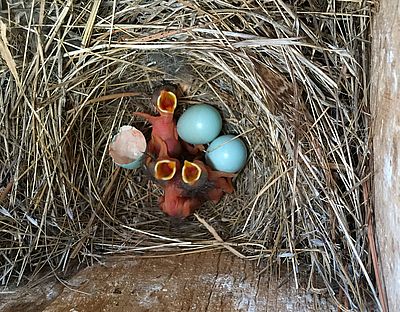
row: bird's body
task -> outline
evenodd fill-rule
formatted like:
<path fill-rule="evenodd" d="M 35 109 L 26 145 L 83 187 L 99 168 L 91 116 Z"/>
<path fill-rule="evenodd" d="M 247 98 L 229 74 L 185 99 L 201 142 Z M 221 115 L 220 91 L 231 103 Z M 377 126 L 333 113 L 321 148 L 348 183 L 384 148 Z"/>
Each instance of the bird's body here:
<path fill-rule="evenodd" d="M 180 186 L 179 178 L 167 183 L 164 189 L 164 195 L 160 197 L 159 202 L 161 210 L 168 215 L 172 217 L 179 218 L 186 218 L 201 206 L 202 202 L 199 198 L 195 197 L 189 197 L 183 196 L 183 190 Z"/>
<path fill-rule="evenodd" d="M 138 112 L 133 113 L 138 116 L 142 117 L 152 124 L 152 131 L 151 138 L 148 144 L 148 152 L 151 154 L 158 155 L 160 152 L 160 148 L 158 140 L 157 142 L 157 137 L 161 139 L 167 146 L 168 154 L 173 157 L 177 157 L 182 153 L 182 148 L 178 138 L 178 135 L 175 122 L 172 114 L 165 114 L 157 116 L 153 116 L 149 114 Z"/>
<path fill-rule="evenodd" d="M 190 197 L 197 197 L 205 201 L 211 200 L 215 203 L 218 203 L 224 193 L 231 193 L 234 191 L 231 180 L 235 175 L 233 174 L 222 172 L 212 170 L 209 166 L 205 165 L 201 160 L 195 160 L 191 163 L 186 161 L 182 169 L 182 187 L 184 191 L 183 194 Z M 194 167 L 201 172 L 192 182 L 190 178 L 185 178 L 190 167 Z"/>
<path fill-rule="evenodd" d="M 199 159 L 204 149 L 203 145 L 192 145 L 185 143 L 181 144 L 178 137 L 177 127 L 173 117 L 176 104 L 176 98 L 177 88 L 172 85 L 168 85 L 159 89 L 154 93 L 152 101 L 160 115 L 156 116 L 139 112 L 133 114 L 144 118 L 153 125 L 151 138 L 147 146 L 147 151 L 148 155 L 145 163 L 148 171 L 153 180 L 163 188 L 164 194 L 159 199 L 159 205 L 161 210 L 169 216 L 176 218 L 186 218 L 202 205 L 205 202 L 210 200 L 217 204 L 224 193 L 232 193 L 233 189 L 231 179 L 234 175 L 229 173 L 214 171 Z M 187 157 L 196 159 L 192 162 L 185 161 L 183 167 L 178 159 Z"/>
<path fill-rule="evenodd" d="M 150 160 L 147 164 L 148 171 L 157 184 L 158 184 L 164 189 L 164 195 L 159 198 L 159 205 L 161 210 L 169 216 L 177 218 L 186 218 L 198 208 L 199 208 L 202 202 L 196 197 L 190 197 L 184 196 L 184 191 L 181 187 L 182 183 L 180 174 L 181 170 L 181 165 L 178 160 L 169 156 L 167 145 L 161 138 L 156 135 L 154 137 L 154 141 L 159 148 L 158 158 L 155 160 Z"/>
<path fill-rule="evenodd" d="M 166 143 L 168 152 L 171 157 L 177 157 L 181 154 L 182 150 L 181 144 L 178 137 L 177 127 L 174 118 L 174 113 L 177 103 L 177 98 L 176 94 L 178 91 L 178 87 L 168 84 L 161 87 L 154 92 L 152 99 L 152 103 L 158 111 L 160 115 L 156 116 L 140 112 L 134 112 L 134 115 L 139 116 L 147 120 L 152 126 L 152 131 L 151 138 L 148 144 L 148 152 L 157 156 L 160 152 L 160 148 L 159 143 L 156 139 L 157 137 Z"/>

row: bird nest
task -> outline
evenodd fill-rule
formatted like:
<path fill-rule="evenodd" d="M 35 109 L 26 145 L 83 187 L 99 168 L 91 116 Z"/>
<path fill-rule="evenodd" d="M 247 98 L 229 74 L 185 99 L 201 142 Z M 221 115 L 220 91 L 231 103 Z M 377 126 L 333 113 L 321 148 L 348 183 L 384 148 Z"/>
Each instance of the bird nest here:
<path fill-rule="evenodd" d="M 1 69 L 0 168 L 1 172 L 0 247 L 1 281 L 6 286 L 10 281 L 25 282 L 46 266 L 57 272 L 66 271 L 73 259 L 84 266 L 100 260 L 107 255 L 162 255 L 224 249 L 272 270 L 284 266 L 291 269 L 296 285 L 321 293 L 327 293 L 341 308 L 364 309 L 371 300 L 378 303 L 371 274 L 368 234 L 370 166 L 368 84 L 369 45 L 367 41 L 371 8 L 369 2 L 279 1 L 86 1 L 75 2 L 68 0 L 8 4 L 8 15 L 2 18 L 0 48 L 3 62 Z M 127 170 L 116 167 L 108 154 L 108 144 L 121 125 L 132 125 L 149 135 L 150 127 L 144 120 L 133 116 L 134 111 L 155 112 L 150 100 L 153 90 L 165 82 L 177 83 L 185 91 L 179 102 L 177 113 L 194 104 L 206 103 L 218 108 L 224 120 L 223 133 L 232 133 L 241 137 L 250 151 L 247 164 L 234 180 L 235 192 L 224 196 L 218 204 L 206 203 L 192 216 L 184 220 L 174 220 L 164 215 L 157 206 L 162 190 L 146 176 L 144 170 Z M 307 275 L 306 284 L 300 275 Z"/>

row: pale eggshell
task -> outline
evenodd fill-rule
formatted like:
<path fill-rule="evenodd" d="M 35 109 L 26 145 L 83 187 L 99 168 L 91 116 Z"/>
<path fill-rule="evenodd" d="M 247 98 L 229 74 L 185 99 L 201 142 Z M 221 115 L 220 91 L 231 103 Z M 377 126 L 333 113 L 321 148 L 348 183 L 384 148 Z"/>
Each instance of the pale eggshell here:
<path fill-rule="evenodd" d="M 144 157 L 144 153 L 147 147 L 146 140 L 142 132 L 134 127 L 125 125 L 120 128 L 118 134 L 115 135 L 112 141 L 109 146 L 109 154 L 113 159 L 114 163 L 121 167 L 128 169 L 135 169 L 140 167 L 143 163 Z"/>

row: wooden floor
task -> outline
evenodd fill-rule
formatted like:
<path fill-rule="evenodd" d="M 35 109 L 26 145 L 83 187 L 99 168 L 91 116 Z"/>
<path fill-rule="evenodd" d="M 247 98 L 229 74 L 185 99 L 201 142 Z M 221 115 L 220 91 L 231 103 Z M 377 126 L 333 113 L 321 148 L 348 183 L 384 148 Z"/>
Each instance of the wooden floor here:
<path fill-rule="evenodd" d="M 8 295 L 0 305 L 0 311 L 53 311 L 106 312 L 121 311 L 272 311 L 291 311 L 295 312 L 308 311 L 338 311 L 335 307 L 321 296 L 317 296 L 302 290 L 295 290 L 292 276 L 282 276 L 279 281 L 267 274 L 260 275 L 254 263 L 242 260 L 224 252 L 209 252 L 200 254 L 163 258 L 142 259 L 138 258 L 128 261 L 108 261 L 103 266 L 98 265 L 82 270 L 67 280 L 68 286 L 63 286 L 53 281 L 46 281 L 28 291 L 22 289 L 17 293 Z"/>

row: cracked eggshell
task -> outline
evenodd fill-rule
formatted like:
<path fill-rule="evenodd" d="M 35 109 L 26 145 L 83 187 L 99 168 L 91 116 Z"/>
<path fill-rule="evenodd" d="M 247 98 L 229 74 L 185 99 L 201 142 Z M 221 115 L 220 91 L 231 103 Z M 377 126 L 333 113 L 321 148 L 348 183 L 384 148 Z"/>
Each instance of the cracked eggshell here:
<path fill-rule="evenodd" d="M 146 140 L 142 132 L 134 127 L 125 125 L 120 128 L 118 133 L 114 136 L 112 141 L 109 146 L 109 153 L 113 160 L 115 164 L 123 168 L 128 169 L 135 169 L 140 167 L 143 163 L 144 157 L 144 153 L 146 150 L 147 145 Z"/>

